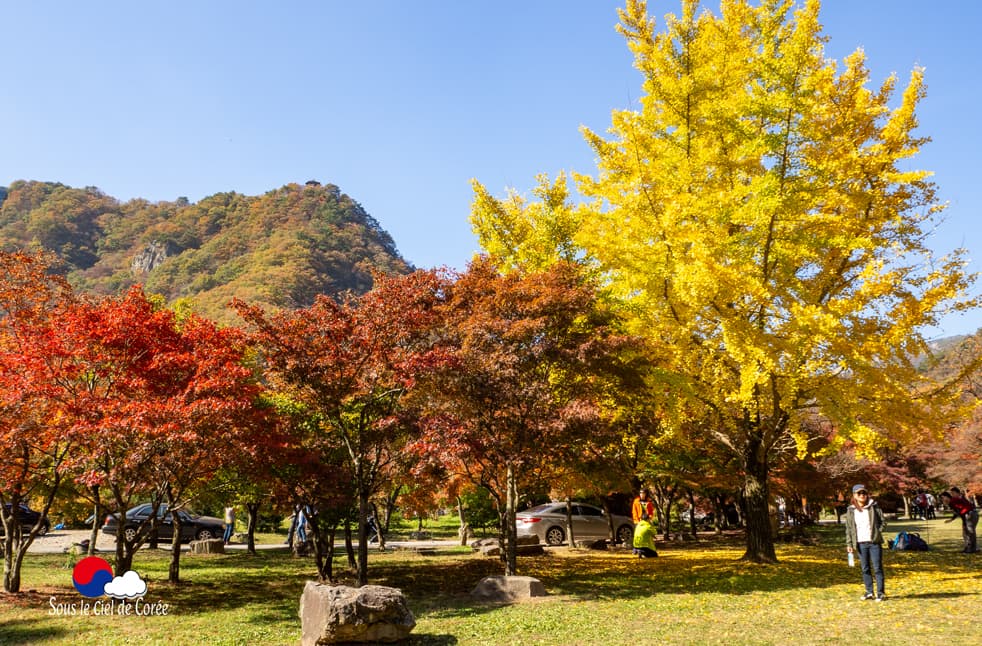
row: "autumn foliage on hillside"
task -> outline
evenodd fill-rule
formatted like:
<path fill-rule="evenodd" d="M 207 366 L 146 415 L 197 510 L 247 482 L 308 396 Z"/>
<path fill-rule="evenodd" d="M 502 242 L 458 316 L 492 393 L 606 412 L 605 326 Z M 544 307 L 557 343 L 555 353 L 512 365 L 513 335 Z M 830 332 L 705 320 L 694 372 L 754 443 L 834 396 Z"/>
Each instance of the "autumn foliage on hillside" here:
<path fill-rule="evenodd" d="M 150 293 L 162 294 L 170 303 L 180 298 L 190 299 L 196 311 L 220 322 L 231 323 L 237 318 L 226 306 L 232 298 L 272 308 L 290 308 L 310 306 L 318 294 L 335 295 L 348 291 L 363 293 L 372 287 L 372 272 L 405 273 L 412 268 L 399 254 L 393 240 L 360 205 L 334 185 L 290 184 L 257 197 L 221 192 L 191 204 L 184 198 L 153 203 L 139 198 L 121 202 L 92 187 L 74 188 L 56 183 L 16 181 L 7 188 L 5 199 L 0 200 L 0 250 L 11 252 L 39 248 L 50 251 L 61 260 L 57 269 L 80 291 L 102 295 L 119 295 L 139 283 Z"/>

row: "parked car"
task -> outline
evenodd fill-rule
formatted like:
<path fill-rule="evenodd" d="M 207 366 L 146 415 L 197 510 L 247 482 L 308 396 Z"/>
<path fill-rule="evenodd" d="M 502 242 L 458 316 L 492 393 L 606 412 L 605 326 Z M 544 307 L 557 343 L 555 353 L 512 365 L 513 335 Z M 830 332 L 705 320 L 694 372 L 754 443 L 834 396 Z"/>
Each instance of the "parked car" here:
<path fill-rule="evenodd" d="M 223 537 L 224 521 L 218 518 L 199 515 L 187 510 L 178 510 L 181 521 L 181 542 L 188 542 L 192 540 L 203 540 Z M 125 515 L 123 534 L 127 541 L 134 541 L 144 520 L 148 526 L 153 509 L 153 504 L 145 503 L 129 509 Z M 173 540 L 173 520 L 165 505 L 158 507 L 158 520 L 157 535 L 159 540 L 166 541 Z M 119 524 L 115 515 L 111 514 L 106 517 L 101 530 L 105 534 L 117 536 Z"/>
<path fill-rule="evenodd" d="M 17 516 L 23 529 L 22 530 L 25 534 L 30 531 L 37 522 L 39 518 L 42 518 L 42 523 L 39 531 L 39 535 L 45 535 L 50 529 L 50 522 L 46 516 L 42 517 L 41 513 L 33 510 L 25 503 L 20 503 Z M 9 502 L 4 504 L 4 508 L 5 514 L 9 516 L 12 506 Z M 0 522 L 0 535 L 4 535 L 4 527 Z"/>
<path fill-rule="evenodd" d="M 541 542 L 551 545 L 560 545 L 566 541 L 566 502 L 553 502 L 536 506 L 516 514 L 517 534 L 522 535 L 537 535 Z M 572 523 L 574 539 L 605 539 L 609 537 L 608 517 L 602 509 L 588 504 L 572 502 Z M 633 540 L 633 523 L 630 517 L 613 515 L 614 534 L 618 543 L 631 545 Z"/>

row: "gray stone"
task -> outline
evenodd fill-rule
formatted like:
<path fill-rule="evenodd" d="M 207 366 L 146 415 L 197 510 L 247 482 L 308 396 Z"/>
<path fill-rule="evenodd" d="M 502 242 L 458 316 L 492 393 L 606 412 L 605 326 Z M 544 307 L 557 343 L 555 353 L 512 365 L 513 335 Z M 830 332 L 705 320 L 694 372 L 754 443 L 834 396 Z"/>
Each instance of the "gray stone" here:
<path fill-rule="evenodd" d="M 482 556 L 497 556 L 501 554 L 501 549 L 499 545 L 495 542 L 496 543 L 483 545 L 478 550 Z"/>
<path fill-rule="evenodd" d="M 518 601 L 532 597 L 547 596 L 544 586 L 539 580 L 532 577 L 522 576 L 505 576 L 489 576 L 481 580 L 470 594 L 475 597 L 483 600 L 495 602 L 509 602 Z"/>
<path fill-rule="evenodd" d="M 223 539 L 218 539 L 211 539 L 191 541 L 189 545 L 191 555 L 192 554 L 225 554 Z"/>
<path fill-rule="evenodd" d="M 353 642 L 369 643 L 380 642 L 395 642 L 407 639 L 416 622 L 401 591 L 395 588 L 370 585 L 359 588 L 344 586 L 334 586 L 307 581 L 300 602 L 300 616 L 302 625 L 301 646 Z"/>
<path fill-rule="evenodd" d="M 470 545 L 474 551 L 481 551 L 483 547 L 492 545 L 497 546 L 499 542 L 497 538 L 492 538 L 483 538 L 473 541 Z"/>
<path fill-rule="evenodd" d="M 545 554 L 544 547 L 537 542 L 531 544 L 520 540 L 516 542 L 516 556 L 536 556 Z M 492 543 L 483 545 L 479 548 L 480 555 L 493 557 L 501 555 L 501 549 L 496 540 Z"/>
<path fill-rule="evenodd" d="M 577 540 L 575 543 L 576 547 L 594 550 L 606 550 L 608 547 L 607 542 L 604 538 L 599 540 Z"/>

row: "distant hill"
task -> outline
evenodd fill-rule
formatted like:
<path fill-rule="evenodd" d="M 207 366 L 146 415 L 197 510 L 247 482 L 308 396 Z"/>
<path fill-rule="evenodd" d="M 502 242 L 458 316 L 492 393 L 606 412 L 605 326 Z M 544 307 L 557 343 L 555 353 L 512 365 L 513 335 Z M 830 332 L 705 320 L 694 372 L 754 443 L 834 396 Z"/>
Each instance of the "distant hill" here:
<path fill-rule="evenodd" d="M 142 283 L 148 292 L 163 294 L 170 303 L 183 297 L 192 300 L 195 311 L 219 321 L 234 322 L 238 319 L 225 307 L 233 296 L 269 308 L 294 308 L 310 305 L 317 294 L 336 295 L 346 291 L 360 293 L 372 288 L 371 272 L 406 273 L 413 269 L 399 254 L 391 237 L 358 203 L 331 184 L 289 184 L 260 196 L 219 193 L 193 203 L 182 197 L 173 202 L 150 202 L 139 198 L 122 202 L 93 187 L 74 188 L 58 183 L 19 181 L 0 189 L 0 249 L 8 251 L 43 248 L 56 253 L 63 263 L 59 269 L 78 290 L 104 295 L 118 294 L 134 284 Z"/>

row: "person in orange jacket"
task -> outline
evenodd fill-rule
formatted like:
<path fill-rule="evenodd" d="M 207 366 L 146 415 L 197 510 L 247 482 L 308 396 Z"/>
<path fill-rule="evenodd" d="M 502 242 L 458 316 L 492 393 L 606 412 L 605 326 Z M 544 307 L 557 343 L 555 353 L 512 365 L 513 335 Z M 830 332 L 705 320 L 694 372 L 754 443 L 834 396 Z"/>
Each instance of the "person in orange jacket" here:
<path fill-rule="evenodd" d="M 632 519 L 635 525 L 639 523 L 644 515 L 646 514 L 649 519 L 654 518 L 654 506 L 647 489 L 641 489 L 637 498 L 635 498 L 632 507 Z"/>

